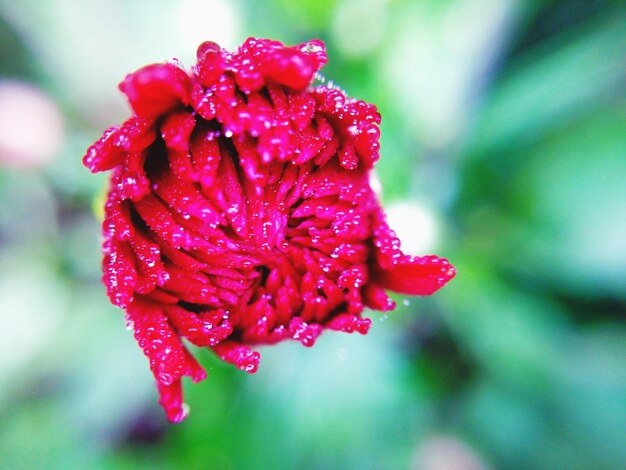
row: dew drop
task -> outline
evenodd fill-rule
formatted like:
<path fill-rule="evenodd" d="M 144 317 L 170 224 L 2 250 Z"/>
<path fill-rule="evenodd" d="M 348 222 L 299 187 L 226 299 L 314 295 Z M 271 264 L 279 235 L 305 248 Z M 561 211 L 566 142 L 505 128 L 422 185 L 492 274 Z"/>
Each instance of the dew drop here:
<path fill-rule="evenodd" d="M 166 385 L 171 385 L 172 381 L 173 383 L 173 378 L 171 374 L 164 373 L 160 373 L 158 376 L 158 381 Z"/>
<path fill-rule="evenodd" d="M 304 46 L 303 51 L 309 53 L 318 53 L 323 51 L 323 48 L 319 43 L 311 41 L 312 42 L 309 42 Z"/>
<path fill-rule="evenodd" d="M 348 351 L 344 348 L 339 348 L 336 353 L 337 359 L 341 361 L 346 361 L 348 358 Z"/>

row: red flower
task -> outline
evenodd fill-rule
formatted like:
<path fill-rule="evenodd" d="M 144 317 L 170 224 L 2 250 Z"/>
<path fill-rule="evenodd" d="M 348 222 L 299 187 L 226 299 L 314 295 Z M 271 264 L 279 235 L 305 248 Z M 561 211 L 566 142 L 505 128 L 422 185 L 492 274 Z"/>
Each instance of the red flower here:
<path fill-rule="evenodd" d="M 195 383 L 207 375 L 181 342 L 182 337 L 194 345 L 211 348 L 220 358 L 248 372 L 256 372 L 260 356 L 248 346 L 294 339 L 311 347 L 324 328 L 366 334 L 371 320 L 360 317 L 365 307 L 386 311 L 395 308 L 384 289 L 415 295 L 431 295 L 455 275 L 454 267 L 436 256 L 412 257 L 403 254 L 394 232 L 390 230 L 369 182 L 370 171 L 378 157 L 380 116 L 373 105 L 347 98 L 342 91 L 326 87 L 310 87 L 316 71 L 327 61 L 323 43 L 316 41 L 292 48 L 271 40 L 249 39 L 233 54 L 208 41 L 198 48 L 198 63 L 189 74 L 176 63 L 151 64 L 127 76 L 119 87 L 129 99 L 135 115 L 119 127 L 112 127 L 88 150 L 83 163 L 93 172 L 112 170 L 111 184 L 105 209 L 103 278 L 112 303 L 126 310 L 128 321 L 150 364 L 168 420 L 177 422 L 186 416 L 181 390 L 181 376 L 190 376 Z"/>

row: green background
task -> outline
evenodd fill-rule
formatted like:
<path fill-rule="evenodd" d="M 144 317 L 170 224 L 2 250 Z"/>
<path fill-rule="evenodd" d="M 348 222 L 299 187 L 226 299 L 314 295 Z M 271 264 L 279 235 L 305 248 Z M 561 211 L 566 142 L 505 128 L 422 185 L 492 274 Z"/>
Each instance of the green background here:
<path fill-rule="evenodd" d="M 0 86 L 27 83 L 43 94 L 57 112 L 59 149 L 27 164 L 0 146 L 0 468 L 427 469 L 626 469 L 626 99 L 626 13 L 622 1 L 403 0 L 139 1 L 0 0 Z M 109 126 L 122 122 L 130 112 L 117 86 L 126 74 L 145 64 L 176 57 L 191 67 L 197 44 L 207 38 L 233 49 L 248 36 L 271 37 L 293 45 L 318 37 L 328 44 L 329 63 L 322 73 L 352 96 L 377 104 L 382 115 L 382 157 L 377 168 L 384 203 L 406 246 L 446 256 L 458 269 L 458 277 L 432 298 L 398 299 L 398 309 L 386 315 L 371 311 L 373 326 L 367 337 L 326 332 L 311 350 L 289 342 L 263 349 L 260 371 L 252 377 L 218 361 L 208 351 L 192 350 L 209 372 L 200 385 L 184 384 L 191 414 L 182 425 L 167 425 L 159 406 L 147 362 L 125 326 L 122 312 L 109 305 L 100 282 L 100 228 L 91 208 L 106 182 L 103 175 L 92 176 L 80 163 L 86 148 Z M 43 139 L 42 129 L 23 121 L 33 140 Z"/>

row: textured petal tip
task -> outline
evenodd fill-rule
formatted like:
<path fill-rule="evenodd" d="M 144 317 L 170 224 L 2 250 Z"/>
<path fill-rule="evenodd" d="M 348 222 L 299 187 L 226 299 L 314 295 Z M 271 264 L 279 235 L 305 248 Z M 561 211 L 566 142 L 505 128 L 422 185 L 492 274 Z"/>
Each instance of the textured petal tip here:
<path fill-rule="evenodd" d="M 260 354 L 257 352 L 252 350 L 246 346 L 240 344 L 233 341 L 224 341 L 213 348 L 217 355 L 224 361 L 233 364 L 239 369 L 246 372 L 251 373 L 257 372 L 260 359 Z"/>
<path fill-rule="evenodd" d="M 387 269 L 380 269 L 376 271 L 375 276 L 376 281 L 383 287 L 398 293 L 410 295 L 431 295 L 442 287 L 456 275 L 456 270 L 447 260 L 436 256 L 428 256 L 418 257 L 406 256 L 396 264 Z"/>
<path fill-rule="evenodd" d="M 326 63 L 327 59 L 324 42 L 318 40 L 314 40 L 297 47 L 288 47 L 278 43 L 274 43 L 275 47 L 269 49 L 261 63 L 261 69 L 263 74 L 268 80 L 295 90 L 303 90 L 309 86 L 316 72 Z"/>
<path fill-rule="evenodd" d="M 190 411 L 190 407 L 186 403 L 182 403 L 179 409 L 176 410 L 172 413 L 167 413 L 167 418 L 171 423 L 176 424 L 181 422 L 186 419 Z"/>

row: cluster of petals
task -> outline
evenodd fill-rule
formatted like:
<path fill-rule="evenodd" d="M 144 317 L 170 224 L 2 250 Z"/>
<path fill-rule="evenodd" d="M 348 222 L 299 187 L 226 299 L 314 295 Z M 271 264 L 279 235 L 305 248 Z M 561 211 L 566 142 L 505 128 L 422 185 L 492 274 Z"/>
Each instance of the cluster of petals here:
<path fill-rule="evenodd" d="M 292 339 L 311 347 L 324 329 L 366 334 L 371 320 L 362 317 L 363 309 L 390 310 L 395 306 L 385 290 L 415 295 L 431 295 L 455 275 L 452 265 L 437 256 L 412 257 L 402 253 L 399 240 L 388 226 L 370 182 L 370 173 L 379 156 L 379 114 L 373 105 L 348 98 L 338 89 L 311 84 L 327 59 L 324 46 L 319 40 L 291 48 L 272 40 L 250 38 L 233 54 L 208 41 L 199 46 L 197 64 L 188 72 L 176 62 L 149 65 L 127 76 L 120 85 L 135 114 L 119 127 L 112 127 L 88 149 L 83 162 L 93 172 L 112 171 L 103 224 L 103 280 L 112 303 L 127 311 L 127 320 L 150 363 L 165 413 L 170 421 L 182 421 L 188 412 L 182 397 L 181 378 L 188 375 L 195 382 L 205 379 L 205 372 L 182 341 L 213 350 L 218 357 L 248 372 L 256 372 L 261 355 L 250 347 Z"/>

